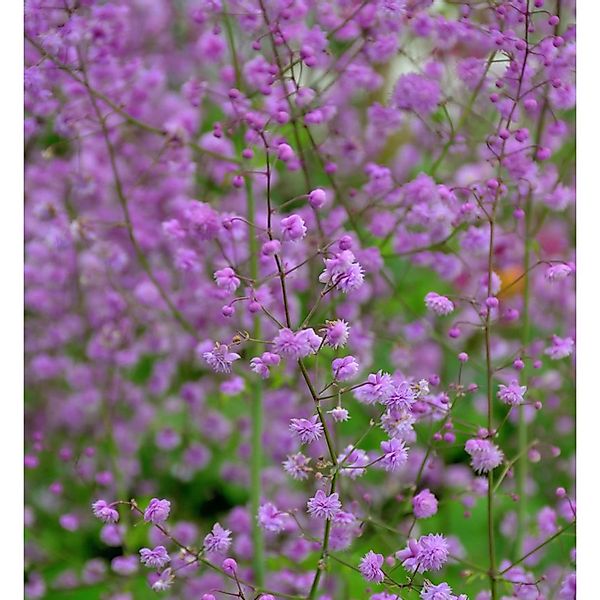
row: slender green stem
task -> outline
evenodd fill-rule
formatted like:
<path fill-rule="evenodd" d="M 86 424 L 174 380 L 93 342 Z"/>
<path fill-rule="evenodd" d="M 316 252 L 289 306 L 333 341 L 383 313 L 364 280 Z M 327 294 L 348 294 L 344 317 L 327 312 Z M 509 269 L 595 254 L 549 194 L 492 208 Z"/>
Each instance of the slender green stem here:
<path fill-rule="evenodd" d="M 263 460 L 262 446 L 263 424 L 263 415 L 262 396 L 260 387 L 256 380 L 248 380 L 251 393 L 251 449 L 250 472 L 250 494 L 251 528 L 253 547 L 253 563 L 254 579 L 258 587 L 262 587 L 264 583 L 265 569 L 265 548 L 263 532 L 259 525 L 257 517 L 262 495 L 262 483 L 261 479 Z M 239 89 L 242 85 L 241 71 L 235 46 L 235 37 L 232 25 L 228 17 L 226 5 L 223 3 L 224 24 L 235 72 L 236 84 Z M 258 261 L 258 242 L 254 227 L 248 227 L 248 246 L 250 279 L 256 283 L 259 274 Z M 246 218 L 248 223 L 255 223 L 256 211 L 251 178 L 248 174 L 245 178 L 246 206 Z M 261 326 L 260 317 L 258 313 L 253 316 L 252 335 L 252 340 L 259 340 L 261 336 Z M 248 350 L 252 355 L 257 353 L 256 341 L 248 346 Z M 243 144 L 241 136 L 236 142 L 236 149 L 240 155 Z"/>
<path fill-rule="evenodd" d="M 251 381 L 251 477 L 250 500 L 252 520 L 253 558 L 254 578 L 259 587 L 263 585 L 265 564 L 263 532 L 258 523 L 257 516 L 262 494 L 261 475 L 263 458 L 262 450 L 263 417 L 262 396 L 260 388 L 256 381 Z M 253 230 L 248 230 L 248 246 L 250 262 L 250 276 L 255 281 L 258 276 L 258 253 L 257 240 Z M 255 206 L 251 180 L 246 177 L 246 194 L 247 216 L 250 221 L 254 223 L 255 211 Z M 256 340 L 261 338 L 261 325 L 259 316 L 257 313 L 253 319 L 252 339 Z"/>

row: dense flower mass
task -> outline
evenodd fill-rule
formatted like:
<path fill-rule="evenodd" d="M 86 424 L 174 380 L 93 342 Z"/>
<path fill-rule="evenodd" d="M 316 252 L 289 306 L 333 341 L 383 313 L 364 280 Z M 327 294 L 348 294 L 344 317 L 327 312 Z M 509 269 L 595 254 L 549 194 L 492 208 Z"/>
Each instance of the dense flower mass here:
<path fill-rule="evenodd" d="M 429 600 L 573 599 L 576 591 L 574 529 L 576 517 L 574 441 L 575 305 L 575 0 L 177 0 L 25 0 L 25 531 L 25 597 L 129 599 L 157 596 L 180 599 Z"/>

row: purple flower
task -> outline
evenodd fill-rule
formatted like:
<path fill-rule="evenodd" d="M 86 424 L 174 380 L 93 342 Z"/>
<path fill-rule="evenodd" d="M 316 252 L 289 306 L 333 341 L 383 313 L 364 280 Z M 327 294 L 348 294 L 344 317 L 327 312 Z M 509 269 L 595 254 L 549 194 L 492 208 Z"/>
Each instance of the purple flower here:
<path fill-rule="evenodd" d="M 268 256 L 272 256 L 279 253 L 281 250 L 281 241 L 273 239 L 275 240 L 269 240 L 265 242 L 262 246 L 261 251 L 263 255 Z"/>
<path fill-rule="evenodd" d="M 125 532 L 125 528 L 120 525 L 112 524 L 107 524 L 101 529 L 100 534 L 100 538 L 103 543 L 109 546 L 114 547 L 122 546 Z"/>
<path fill-rule="evenodd" d="M 334 518 L 341 509 L 341 503 L 339 500 L 339 496 L 336 492 L 327 496 L 323 490 L 317 490 L 316 495 L 308 500 L 307 505 L 308 513 L 314 518 L 330 520 Z"/>
<path fill-rule="evenodd" d="M 353 356 L 348 356 L 334 359 L 332 363 L 332 370 L 334 378 L 339 381 L 345 381 L 354 378 L 359 370 L 359 364 Z"/>
<path fill-rule="evenodd" d="M 258 521 L 261 527 L 265 530 L 278 533 L 284 529 L 286 522 L 286 514 L 279 511 L 274 504 L 268 502 L 259 506 L 258 515 Z"/>
<path fill-rule="evenodd" d="M 240 279 L 235 275 L 235 271 L 229 267 L 224 268 L 216 271 L 214 275 L 215 280 L 218 287 L 225 290 L 231 294 L 239 287 L 240 283 Z"/>
<path fill-rule="evenodd" d="M 445 582 L 435 585 L 430 582 L 426 581 L 421 591 L 420 596 L 421 600 L 459 600 L 459 597 L 453 594 L 450 586 Z"/>
<path fill-rule="evenodd" d="M 335 407 L 335 408 L 328 411 L 328 414 L 330 414 L 335 422 L 344 422 L 350 419 L 348 410 L 340 406 Z"/>
<path fill-rule="evenodd" d="M 139 551 L 141 558 L 141 563 L 148 567 L 160 569 L 170 562 L 170 557 L 164 546 L 158 545 L 153 549 L 143 548 Z"/>
<path fill-rule="evenodd" d="M 231 544 L 231 531 L 223 528 L 219 523 L 215 523 L 211 531 L 205 537 L 203 543 L 204 551 L 208 553 L 213 552 L 223 554 L 227 552 Z"/>
<path fill-rule="evenodd" d="M 566 576 L 562 583 L 560 590 L 559 595 L 560 600 L 576 600 L 576 574 L 573 572 Z"/>
<path fill-rule="evenodd" d="M 189 248 L 181 247 L 176 250 L 174 262 L 177 269 L 183 272 L 195 272 L 198 268 L 198 256 L 195 251 Z M 156 289 L 152 287 L 147 288 L 157 294 Z"/>
<path fill-rule="evenodd" d="M 59 521 L 60 525 L 66 530 L 72 532 L 77 531 L 79 527 L 79 519 L 76 514 L 69 513 L 60 516 Z"/>
<path fill-rule="evenodd" d="M 317 415 L 313 415 L 310 419 L 298 418 L 291 418 L 289 428 L 298 438 L 302 444 L 310 444 L 318 440 L 323 435 L 323 427 Z"/>
<path fill-rule="evenodd" d="M 552 282 L 562 280 L 568 277 L 572 272 L 572 268 L 566 264 L 561 263 L 552 265 L 546 270 L 545 275 L 546 279 Z"/>
<path fill-rule="evenodd" d="M 134 556 L 118 556 L 113 558 L 111 562 L 111 567 L 114 572 L 120 575 L 126 576 L 131 575 L 137 572 L 138 568 L 138 559 Z"/>
<path fill-rule="evenodd" d="M 342 319 L 338 319 L 333 321 L 328 321 L 325 328 L 325 343 L 330 346 L 337 349 L 337 348 L 342 347 L 346 344 L 348 340 L 350 327 L 347 322 Z"/>
<path fill-rule="evenodd" d="M 361 560 L 359 564 L 359 569 L 364 578 L 368 581 L 371 581 L 377 583 L 381 583 L 385 580 L 385 575 L 381 568 L 383 566 L 384 558 L 382 554 L 377 554 L 370 550 Z"/>
<path fill-rule="evenodd" d="M 203 352 L 202 356 L 214 371 L 220 373 L 231 373 L 231 366 L 234 361 L 240 359 L 240 355 L 231 351 L 230 353 L 227 345 L 216 342 L 216 343 L 213 349 L 209 351 Z"/>
<path fill-rule="evenodd" d="M 515 406 L 521 404 L 524 400 L 523 396 L 527 390 L 527 386 L 520 386 L 516 380 L 513 380 L 508 387 L 502 384 L 499 385 L 498 398 L 505 403 L 511 406 Z"/>
<path fill-rule="evenodd" d="M 171 586 L 175 578 L 172 572 L 171 568 L 167 568 L 156 578 L 151 587 L 155 591 L 164 591 L 168 590 Z"/>
<path fill-rule="evenodd" d="M 429 114 L 435 111 L 441 99 L 441 91 L 437 82 L 422 75 L 415 73 L 411 73 L 400 76 L 393 91 L 393 101 L 397 107 L 406 110 L 412 110 L 424 114 Z"/>
<path fill-rule="evenodd" d="M 294 214 L 282 219 L 281 222 L 282 239 L 285 241 L 290 241 L 294 242 L 300 240 L 306 235 L 307 229 L 305 226 L 304 221 L 299 215 Z"/>
<path fill-rule="evenodd" d="M 319 348 L 323 339 L 316 335 L 312 328 L 299 331 L 295 333 L 288 328 L 282 328 L 273 340 L 273 347 L 276 353 L 285 358 L 296 360 L 300 359 L 316 352 Z"/>
<path fill-rule="evenodd" d="M 337 288 L 346 293 L 353 291 L 361 287 L 364 281 L 364 272 L 361 266 L 356 260 L 354 254 L 349 250 L 343 250 L 332 257 L 324 260 L 325 265 L 325 269 L 321 274 L 319 278 L 320 282 Z"/>
<path fill-rule="evenodd" d="M 429 292 L 425 297 L 425 303 L 427 308 L 439 316 L 444 316 L 454 312 L 454 304 L 447 297 L 439 295 L 435 292 Z"/>
<path fill-rule="evenodd" d="M 413 508 L 413 512 L 416 518 L 427 518 L 432 516 L 437 513 L 438 507 L 438 503 L 437 499 L 433 493 L 431 493 L 429 489 L 425 488 L 413 497 L 412 502 Z"/>
<path fill-rule="evenodd" d="M 311 460 L 301 453 L 298 453 L 293 455 L 289 455 L 283 463 L 283 468 L 293 479 L 300 480 L 304 480 L 308 478 L 309 469 L 308 465 Z"/>
<path fill-rule="evenodd" d="M 574 348 L 574 341 L 571 337 L 561 338 L 556 335 L 552 335 L 552 345 L 545 349 L 544 353 L 549 356 L 553 360 L 558 360 L 571 355 Z"/>
<path fill-rule="evenodd" d="M 387 472 L 394 472 L 398 470 L 406 464 L 408 457 L 407 450 L 403 441 L 401 441 L 395 438 L 381 442 L 380 446 L 383 453 L 382 465 Z"/>
<path fill-rule="evenodd" d="M 170 501 L 163 499 L 152 498 L 144 513 L 144 521 L 159 524 L 166 521 L 170 512 Z"/>
<path fill-rule="evenodd" d="M 277 157 L 283 162 L 288 162 L 292 160 L 295 156 L 294 152 L 292 148 L 289 144 L 284 143 L 280 143 L 277 147 Z"/>
<path fill-rule="evenodd" d="M 99 499 L 92 504 L 92 509 L 95 517 L 106 523 L 110 524 L 115 523 L 119 520 L 119 513 L 106 502 L 105 500 Z"/>
<path fill-rule="evenodd" d="M 357 388 L 354 392 L 354 396 L 361 402 L 365 404 L 372 404 L 376 402 L 384 403 L 390 398 L 394 391 L 393 380 L 389 374 L 380 371 L 369 375 L 365 384 Z"/>
<path fill-rule="evenodd" d="M 326 194 L 324 190 L 320 188 L 316 188 L 309 193 L 308 198 L 309 203 L 313 209 L 317 209 L 321 208 L 325 203 L 327 198 Z"/>
<path fill-rule="evenodd" d="M 172 219 L 167 221 L 162 222 L 162 229 L 165 235 L 171 239 L 176 241 L 180 241 L 186 238 L 186 234 L 185 229 L 182 227 L 180 222 L 176 219 Z"/>
<path fill-rule="evenodd" d="M 222 564 L 222 568 L 225 573 L 232 576 L 237 572 L 238 566 L 236 561 L 232 558 L 225 558 Z"/>
<path fill-rule="evenodd" d="M 503 453 L 491 440 L 474 438 L 467 441 L 465 445 L 465 450 L 471 457 L 471 465 L 476 473 L 486 473 L 500 465 L 503 460 Z"/>
<path fill-rule="evenodd" d="M 388 397 L 384 398 L 382 402 L 386 407 L 402 410 L 410 410 L 416 399 L 416 395 L 411 386 L 408 382 L 403 381 L 399 384 L 394 384 L 393 389 Z"/>
<path fill-rule="evenodd" d="M 410 436 L 416 419 L 410 411 L 395 409 L 396 408 L 387 410 L 381 418 L 381 427 L 387 434 L 390 438 L 406 439 Z"/>
<path fill-rule="evenodd" d="M 396 553 L 396 558 L 401 561 L 407 571 L 412 572 L 416 571 L 420 573 L 427 571 L 436 571 L 441 569 L 448 559 L 449 551 L 448 543 L 443 535 L 439 534 L 430 534 L 421 537 L 417 540 L 409 539 L 407 548 Z"/>
<path fill-rule="evenodd" d="M 277 354 L 266 352 L 260 357 L 253 357 L 250 362 L 251 370 L 255 372 L 265 379 L 270 376 L 270 367 L 278 365 L 280 363 L 281 357 Z"/>
<path fill-rule="evenodd" d="M 192 201 L 188 206 L 185 212 L 185 216 L 188 222 L 191 235 L 201 240 L 207 240 L 214 239 L 217 235 L 220 227 L 220 223 L 218 215 L 208 204 L 202 202 Z"/>

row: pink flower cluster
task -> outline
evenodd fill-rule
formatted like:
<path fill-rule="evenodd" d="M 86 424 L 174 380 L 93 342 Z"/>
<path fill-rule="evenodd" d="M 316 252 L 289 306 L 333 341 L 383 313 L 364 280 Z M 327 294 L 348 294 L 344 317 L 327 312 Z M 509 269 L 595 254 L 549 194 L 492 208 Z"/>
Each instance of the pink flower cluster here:
<path fill-rule="evenodd" d="M 575 250 L 574 246 L 575 4 L 573 0 L 440 1 L 426 0 L 25 0 L 25 134 L 26 598 L 83 588 L 110 600 L 133 600 L 133 590 L 146 589 L 187 600 L 303 598 L 309 600 L 420 598 L 424 600 L 575 598 L 574 487 Z"/>

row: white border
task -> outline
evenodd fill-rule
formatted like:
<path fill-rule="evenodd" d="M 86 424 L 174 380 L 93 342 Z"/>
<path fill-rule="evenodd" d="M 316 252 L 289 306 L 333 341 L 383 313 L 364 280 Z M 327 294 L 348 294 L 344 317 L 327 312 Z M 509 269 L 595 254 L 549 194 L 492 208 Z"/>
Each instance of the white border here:
<path fill-rule="evenodd" d="M 3 16 L 0 20 L 0 52 L 2 77 L 0 143 L 1 204 L 0 255 L 1 291 L 0 360 L 2 417 L 0 421 L 0 437 L 2 464 L 3 543 L 1 547 L 3 572 L 9 576 L 3 578 L 1 597 L 18 599 L 23 596 L 23 458 L 23 205 L 23 47 L 22 34 L 23 12 L 22 2 L 10 1 L 3 4 Z"/>

